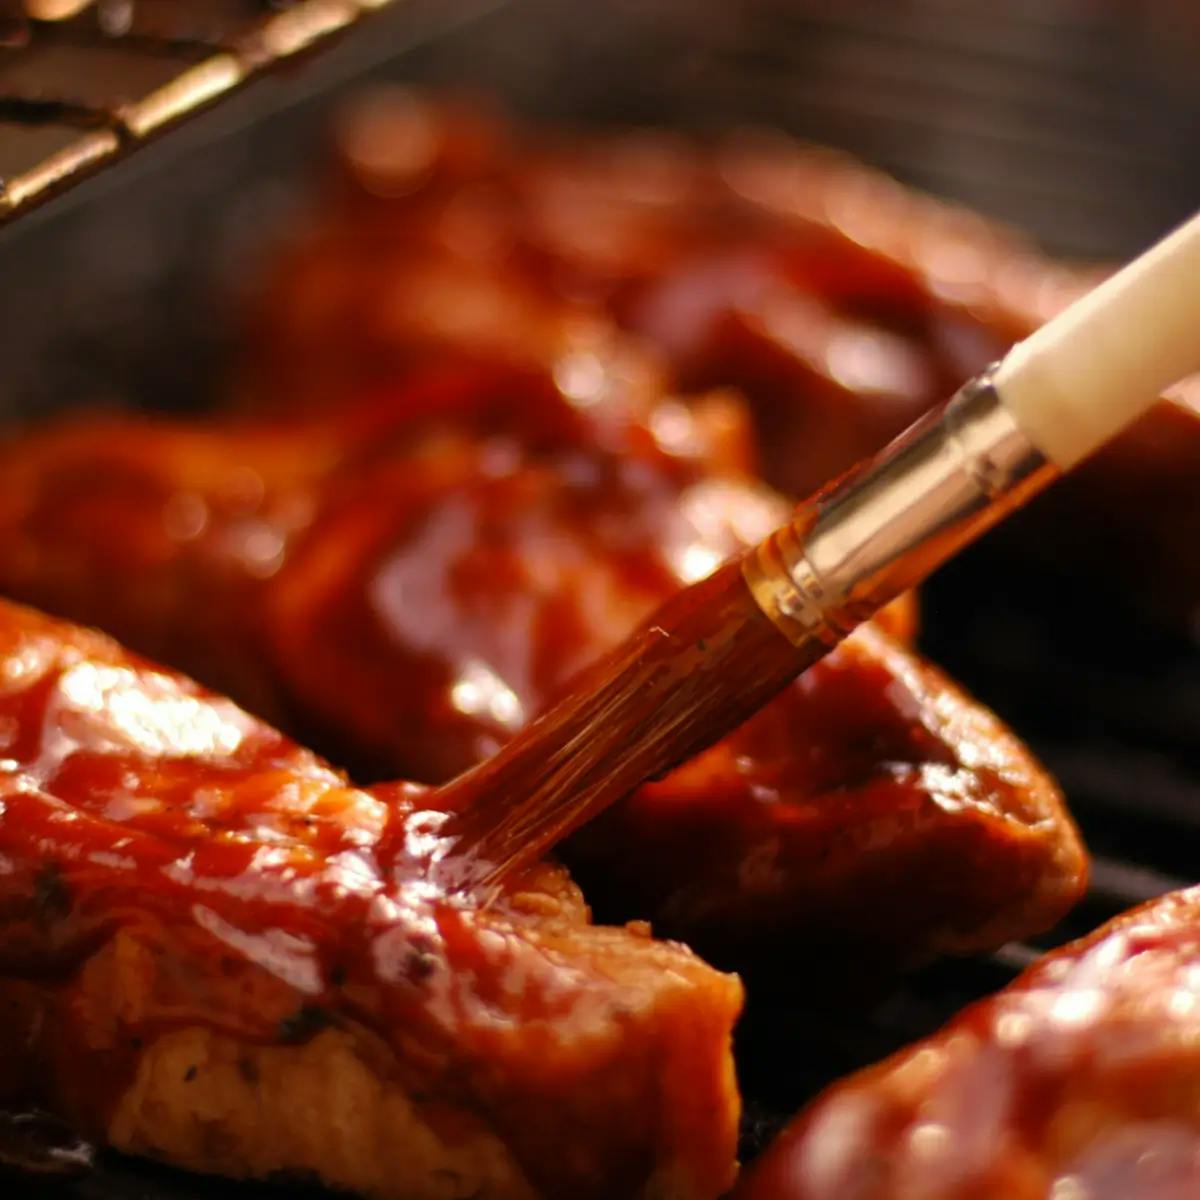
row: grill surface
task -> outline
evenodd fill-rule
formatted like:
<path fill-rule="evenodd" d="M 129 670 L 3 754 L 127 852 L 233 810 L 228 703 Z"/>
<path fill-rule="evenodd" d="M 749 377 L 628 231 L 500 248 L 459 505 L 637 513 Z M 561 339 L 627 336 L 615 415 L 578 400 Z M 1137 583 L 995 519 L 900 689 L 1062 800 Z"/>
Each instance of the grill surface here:
<path fill-rule="evenodd" d="M 156 136 L 272 69 L 319 46 L 368 15 L 394 4 L 396 0 L 298 0 L 286 5 L 263 0 L 100 0 L 61 20 L 26 19 L 19 0 L 0 0 L 0 222 L 11 220 L 98 169 L 110 165 Z"/>

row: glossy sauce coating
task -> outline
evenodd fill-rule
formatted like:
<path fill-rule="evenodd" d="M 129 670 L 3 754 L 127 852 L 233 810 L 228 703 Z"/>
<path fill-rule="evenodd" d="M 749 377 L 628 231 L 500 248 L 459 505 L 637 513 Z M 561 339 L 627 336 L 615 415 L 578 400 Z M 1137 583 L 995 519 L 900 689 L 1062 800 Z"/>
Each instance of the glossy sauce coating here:
<path fill-rule="evenodd" d="M 0 604 L 0 680 L 0 997 L 8 1004 L 0 1071 L 0 1096 L 38 1099 L 89 1133 L 104 1135 L 144 1054 L 164 1035 L 199 1025 L 249 1046 L 304 1044 L 328 1027 L 350 1033 L 382 1078 L 395 1082 L 442 1130 L 483 1125 L 501 1138 L 541 1196 L 636 1194 L 659 1169 L 677 1173 L 687 1196 L 713 1197 L 729 1182 L 737 1113 L 728 1035 L 740 1002 L 740 988 L 679 948 L 654 942 L 642 931 L 590 927 L 580 896 L 560 870 L 540 867 L 484 910 L 462 899 L 450 902 L 431 879 L 430 863 L 445 851 L 439 812 L 421 809 L 423 790 L 400 784 L 357 790 L 319 760 L 235 707 L 172 673 L 133 658 L 102 637 Z"/>
<path fill-rule="evenodd" d="M 881 628 L 867 625 L 731 735 L 583 830 L 562 852 L 598 912 L 653 912 L 658 927 L 701 946 L 713 961 L 753 967 L 757 951 L 770 962 L 784 944 L 821 963 L 829 986 L 841 976 L 871 977 L 933 957 L 999 945 L 1071 907 L 1087 877 L 1082 848 L 1064 826 L 1057 790 L 1013 734 L 996 717 Z"/>
<path fill-rule="evenodd" d="M 413 421 L 409 433 L 428 427 L 412 450 L 388 453 L 332 480 L 309 530 L 292 545 L 286 563 L 264 592 L 277 672 L 308 711 L 351 739 L 350 751 L 434 781 L 444 780 L 494 752 L 586 666 L 684 583 L 694 582 L 771 530 L 787 513 L 787 505 L 740 470 L 741 413 L 719 396 L 706 408 L 688 409 L 666 396 L 634 412 L 622 412 L 620 394 L 596 402 L 578 434 L 554 435 L 554 411 L 573 413 L 574 403 L 556 389 L 542 406 L 535 388 L 516 392 L 510 427 L 477 432 L 457 417 L 445 424 L 433 414 Z M 331 676 L 354 682 L 336 695 L 326 685 Z M 498 391 L 492 383 L 476 393 L 481 402 Z"/>
<path fill-rule="evenodd" d="M 297 257 L 284 263 L 253 347 L 259 384 L 242 402 L 286 409 L 288 423 L 70 419 L 0 450 L 0 588 L 19 599 L 110 629 L 135 648 L 184 667 L 353 766 L 357 775 L 442 781 L 490 755 L 662 601 L 762 536 L 784 515 L 784 503 L 754 479 L 753 430 L 798 470 L 793 485 L 821 481 L 898 426 L 981 348 L 1009 318 L 971 315 L 980 297 L 937 274 L 966 240 L 1013 265 L 984 229 L 921 206 L 860 169 L 786 145 L 730 144 L 710 153 L 668 138 L 546 143 L 418 102 L 350 125 L 338 197 Z M 1054 790 L 1015 739 L 908 650 L 867 637 L 703 761 L 649 790 L 566 851 L 608 912 L 650 918 L 742 963 L 781 930 L 885 964 L 991 944 L 1051 924 L 1083 887 L 1083 850 Z M 778 401 L 787 432 L 729 392 L 675 392 L 672 380 L 735 382 Z M 669 850 L 686 829 L 690 855 Z"/>
<path fill-rule="evenodd" d="M 735 1191 L 736 1200 L 1063 1200 L 1188 1200 L 1200 1194 L 1200 888 L 1154 900 L 1037 963 L 1006 990 L 967 1009 L 938 1034 L 828 1090 L 759 1160 Z"/>
<path fill-rule="evenodd" d="M 586 403 L 538 370 L 488 367 L 438 371 L 330 421 L 288 429 L 289 470 L 277 496 L 293 497 L 294 523 L 254 519 L 272 535 L 276 558 L 260 573 L 223 548 L 239 546 L 243 518 L 212 501 L 229 476 L 263 480 L 256 511 L 268 518 L 281 507 L 262 457 L 269 426 L 75 420 L 10 444 L 0 455 L 0 582 L 10 593 L 71 616 L 100 620 L 142 649 L 196 665 L 206 679 L 280 715 L 364 771 L 440 781 L 491 753 L 672 593 L 766 534 L 785 514 L 783 503 L 746 474 L 745 420 L 728 396 L 686 406 L 613 363 L 593 373 Z M 640 795 L 566 851 L 610 917 L 647 917 L 744 967 L 786 929 L 800 947 L 838 943 L 850 964 L 866 958 L 880 970 L 943 952 L 987 946 L 1053 923 L 1083 887 L 1083 851 L 1055 790 L 1020 746 L 987 714 L 897 643 L 865 636 L 707 757 Z M 195 505 L 204 516 L 200 536 L 179 536 L 171 514 Z M 878 911 L 883 880 L 905 903 Z"/>

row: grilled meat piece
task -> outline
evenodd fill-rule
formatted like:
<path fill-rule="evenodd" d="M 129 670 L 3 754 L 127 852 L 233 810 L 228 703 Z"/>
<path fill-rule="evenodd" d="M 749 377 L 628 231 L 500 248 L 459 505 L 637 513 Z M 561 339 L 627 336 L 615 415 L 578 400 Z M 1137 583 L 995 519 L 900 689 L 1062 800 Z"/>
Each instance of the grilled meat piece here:
<path fill-rule="evenodd" d="M 746 475 L 741 409 L 721 395 L 689 406 L 640 387 L 598 356 L 591 365 L 589 405 L 537 370 L 490 367 L 436 373 L 333 420 L 293 424 L 273 438 L 264 425 L 183 425 L 141 418 L 77 419 L 14 441 L 0 452 L 0 588 L 63 615 L 101 623 L 142 651 L 179 663 L 373 772 L 440 781 L 489 754 L 664 598 L 764 534 L 784 515 L 781 501 Z M 915 654 L 878 627 L 863 633 L 707 755 L 639 793 L 564 848 L 607 917 L 643 917 L 742 968 L 789 936 L 796 953 L 818 946 L 829 960 L 884 971 L 945 952 L 981 949 L 1053 924 L 1084 886 L 1084 854 L 1056 790 L 1014 737 Z M 891 613 L 892 626 L 911 624 L 910 608 Z"/>
<path fill-rule="evenodd" d="M 561 851 L 597 912 L 651 914 L 658 928 L 702 948 L 709 961 L 768 971 L 811 989 L 813 980 L 790 953 L 780 961 L 783 944 L 822 964 L 825 988 L 837 989 L 839 981 L 871 981 L 937 956 L 986 950 L 1050 925 L 1076 902 L 1087 877 L 1084 855 L 1057 788 L 1011 731 L 945 676 L 881 628 L 867 625 L 728 738 L 585 827 Z"/>
<path fill-rule="evenodd" d="M 1113 920 L 1095 933 L 1043 958 L 1000 994 L 971 1006 L 936 1035 L 837 1085 L 815 1101 L 760 1159 L 734 1193 L 736 1200 L 968 1200 L 1189 1200 L 1200 1193 L 1200 887 L 1164 896 Z"/>
<path fill-rule="evenodd" d="M 1014 235 L 981 218 L 920 195 L 841 155 L 745 130 L 708 146 L 660 132 L 586 137 L 520 130 L 453 105 L 387 92 L 365 98 L 340 129 L 338 170 L 322 210 L 280 257 L 259 298 L 239 403 L 262 410 L 327 412 L 438 360 L 554 363 L 580 327 L 620 334 L 627 352 L 657 360 L 675 389 L 737 388 L 749 399 L 765 478 L 786 493 L 803 496 L 876 449 L 1092 283 L 1093 277 L 1051 266 Z M 1000 535 L 1024 570 L 1030 557 L 1118 594 L 1184 629 L 1200 608 L 1195 554 L 1200 504 L 1190 448 L 1200 442 L 1200 401 L 1193 387 L 1189 403 L 1163 404 Z M 1060 534 L 1081 511 L 1104 536 L 1065 540 Z M 1135 571 L 1113 572 L 1113 561 L 1137 565 Z"/>
<path fill-rule="evenodd" d="M 739 522 L 765 533 L 782 502 L 749 478 L 748 430 L 741 405 L 719 393 L 685 408 L 661 391 L 660 379 L 583 338 L 554 371 L 464 365 L 432 373 L 332 418 L 289 423 L 233 420 L 174 421 L 124 413 L 75 414 L 0 442 L 0 589 L 16 599 L 106 630 L 143 654 L 174 664 L 278 723 L 289 715 L 272 653 L 264 594 L 285 592 L 296 538 L 316 521 L 330 526 L 346 504 L 378 494 L 383 531 L 408 529 L 432 508 L 452 511 L 458 490 L 497 480 L 496 491 L 512 487 L 548 529 L 567 508 L 575 535 L 587 544 L 573 559 L 588 559 L 616 609 L 605 628 L 584 637 L 579 655 L 620 635 L 657 600 L 675 576 L 665 560 L 687 557 L 701 574 L 746 542 L 733 531 Z M 381 766 L 431 780 L 459 771 L 498 743 L 480 740 L 486 714 L 466 715 L 472 741 L 462 748 L 451 728 L 438 730 L 445 743 L 431 744 L 424 728 L 407 747 L 401 698 L 423 710 L 442 678 L 427 679 L 416 661 L 413 677 L 389 694 L 390 712 L 377 714 L 369 701 L 358 707 L 343 750 L 359 757 L 382 739 Z M 581 599 L 565 585 L 574 552 L 555 529 L 542 557 L 564 588 L 561 611 Z M 680 495 L 707 485 L 724 502 L 708 528 L 688 519 Z M 469 531 L 447 530 L 438 543 L 447 555 L 461 552 Z M 301 689 L 302 707 L 322 712 L 331 692 L 322 678 L 312 702 Z M 330 648 L 336 657 L 355 653 L 343 630 Z M 349 551 L 327 542 L 335 574 Z M 410 594 L 405 607 L 422 621 L 438 619 L 435 607 L 416 615 Z M 387 494 L 398 486 L 412 500 L 405 509 Z M 289 663 L 300 650 L 282 646 L 278 656 Z M 534 591 L 546 595 L 554 586 L 544 578 Z"/>
<path fill-rule="evenodd" d="M 311 519 L 314 489 L 341 453 L 338 439 L 314 428 L 293 432 L 283 428 L 229 430 L 200 424 L 175 425 L 148 417 L 114 413 L 71 417 L 11 438 L 0 452 L 8 475 L 0 487 L 0 591 L 8 596 L 105 631 L 144 654 L 172 665 L 231 695 L 258 714 L 277 721 L 282 718 L 279 690 L 260 652 L 256 610 L 263 583 L 277 571 L 288 539 Z"/>
<path fill-rule="evenodd" d="M 717 1197 L 732 1181 L 738 1106 L 729 1045 L 741 988 L 676 945 L 652 941 L 645 929 L 592 927 L 578 892 L 559 868 L 539 867 L 486 907 L 440 892 L 432 868 L 443 813 L 422 807 L 429 794 L 403 783 L 362 790 L 275 731 L 186 679 L 127 654 L 108 638 L 0 603 L 0 718 L 5 744 L 0 785 L 0 1100 L 40 1102 L 87 1134 L 129 1152 L 235 1177 L 302 1171 L 360 1194 L 382 1198 Z"/>
<path fill-rule="evenodd" d="M 999 267 L 1018 265 L 1024 246 L 973 218 L 914 200 L 889 181 L 831 153 L 800 152 L 784 139 L 734 137 L 705 152 L 681 137 L 658 133 L 586 138 L 530 133 L 455 107 L 387 93 L 364 102 L 342 129 L 340 170 L 325 207 L 282 256 L 260 291 L 239 402 L 258 410 L 327 412 L 435 362 L 472 360 L 546 364 L 559 357 L 564 340 L 583 327 L 619 328 L 626 341 L 659 362 L 683 391 L 735 386 L 751 401 L 768 480 L 792 494 L 805 494 L 881 445 L 1003 348 L 1017 319 L 956 279 L 965 249 L 979 258 L 980 243 Z"/>

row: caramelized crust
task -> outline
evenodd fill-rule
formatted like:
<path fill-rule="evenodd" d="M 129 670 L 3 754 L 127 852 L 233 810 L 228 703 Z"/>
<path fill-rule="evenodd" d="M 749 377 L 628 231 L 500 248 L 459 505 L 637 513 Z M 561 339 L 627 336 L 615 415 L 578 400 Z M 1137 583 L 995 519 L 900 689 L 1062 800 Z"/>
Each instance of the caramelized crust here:
<path fill-rule="evenodd" d="M 0 459 L 0 585 L 59 613 L 102 621 L 141 648 L 180 662 L 304 730 L 365 771 L 441 781 L 490 753 L 664 598 L 767 533 L 784 515 L 783 502 L 740 471 L 738 408 L 722 396 L 692 407 L 640 390 L 614 369 L 593 375 L 600 399 L 582 407 L 539 372 L 490 369 L 432 375 L 333 423 L 296 424 L 275 445 L 266 426 L 176 425 L 133 418 L 67 424 L 10 444 Z M 830 960 L 884 971 L 945 952 L 981 948 L 1052 924 L 1084 886 L 1083 850 L 1055 789 L 1012 735 L 907 648 L 878 632 L 864 634 L 702 759 L 641 792 L 564 850 L 610 918 L 646 918 L 741 968 L 788 933 L 796 953 L 815 948 Z M 250 508 L 229 508 L 222 500 L 233 480 L 258 480 Z M 264 544 L 273 556 L 265 563 L 248 550 Z"/>
<path fill-rule="evenodd" d="M 821 963 L 827 987 L 840 977 L 869 978 L 939 955 L 983 951 L 1045 926 L 1075 903 L 1086 877 L 1086 862 L 1056 787 L 1009 729 L 938 671 L 877 627 L 866 625 L 736 733 L 659 782 L 651 784 L 580 832 L 562 853 L 598 911 L 653 913 L 657 927 L 703 948 L 710 959 L 748 968 L 774 962 L 784 944 Z"/>
<path fill-rule="evenodd" d="M 128 656 L 109 640 L 7 604 L 0 606 L 0 723 L 6 743 L 0 779 L 0 999 L 5 1006 L 0 1097 L 40 1102 L 118 1148 L 237 1176 L 304 1170 L 364 1194 L 407 1200 L 450 1197 L 717 1197 L 731 1181 L 738 1106 L 728 1045 L 741 988 L 677 946 L 652 941 L 643 930 L 591 927 L 579 894 L 558 869 L 539 868 L 486 908 L 441 894 L 430 873 L 443 813 L 421 810 L 422 790 L 406 784 L 360 790 L 268 727 L 181 677 Z"/>
<path fill-rule="evenodd" d="M 762 1157 L 734 1193 L 736 1200 L 1053 1200 L 1080 1196 L 1092 1200 L 1185 1200 L 1200 1193 L 1200 888 L 1165 896 L 1114 920 L 1090 936 L 1046 957 L 997 996 L 971 1006 L 939 1033 L 830 1089 Z"/>

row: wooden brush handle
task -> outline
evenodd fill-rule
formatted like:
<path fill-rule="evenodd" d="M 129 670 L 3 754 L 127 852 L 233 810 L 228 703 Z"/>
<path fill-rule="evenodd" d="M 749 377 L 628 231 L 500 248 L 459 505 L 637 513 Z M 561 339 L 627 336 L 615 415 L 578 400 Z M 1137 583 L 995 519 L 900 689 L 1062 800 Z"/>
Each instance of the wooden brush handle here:
<path fill-rule="evenodd" d="M 1036 446 L 1061 469 L 1068 469 L 1103 444 L 1154 403 L 1164 388 L 1200 369 L 1200 217 L 1196 216 L 1012 349 L 993 374 L 992 382 L 1000 398 Z"/>

